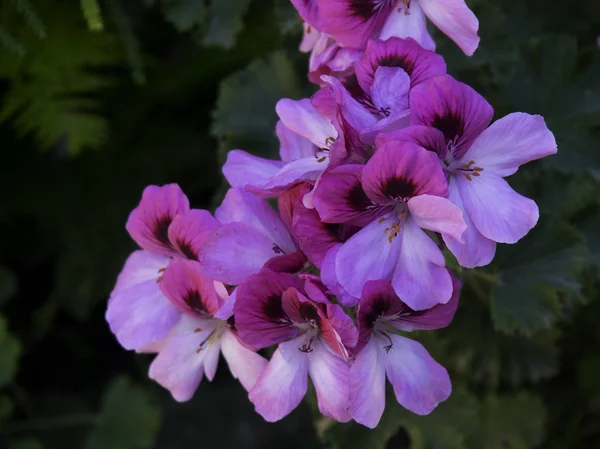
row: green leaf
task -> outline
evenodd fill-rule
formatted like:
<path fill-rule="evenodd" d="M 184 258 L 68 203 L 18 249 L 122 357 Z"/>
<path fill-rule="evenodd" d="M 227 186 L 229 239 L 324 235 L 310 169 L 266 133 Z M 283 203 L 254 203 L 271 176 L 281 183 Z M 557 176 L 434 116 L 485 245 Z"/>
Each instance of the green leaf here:
<path fill-rule="evenodd" d="M 579 362 L 578 371 L 578 377 L 580 389 L 584 393 L 591 408 L 600 413 L 600 385 L 597 380 L 600 379 L 600 354 L 589 354 Z"/>
<path fill-rule="evenodd" d="M 8 397 L 4 395 L 3 395 L 1 396 L 0 397 L 0 422 L 1 422 L 8 419 L 11 415 L 13 411 L 14 407 L 12 400 Z"/>
<path fill-rule="evenodd" d="M 283 52 L 276 52 L 263 59 L 254 61 L 245 69 L 230 76 L 221 83 L 213 117 L 212 134 L 221 141 L 223 161 L 227 151 L 236 148 L 242 148 L 258 155 L 276 157 L 278 146 L 275 136 L 275 126 L 277 119 L 274 106 L 278 100 L 284 97 L 299 98 L 302 94 L 302 84 L 292 63 Z"/>
<path fill-rule="evenodd" d="M 495 264 L 500 268 L 497 274 L 497 282 L 492 289 L 492 315 L 495 329 L 510 334 L 519 333 L 529 336 L 540 330 L 550 328 L 563 311 L 564 306 L 581 299 L 578 276 L 585 264 L 586 249 L 581 235 L 570 226 L 557 222 L 551 222 L 541 217 L 541 224 L 516 245 L 499 245 Z"/>
<path fill-rule="evenodd" d="M 481 423 L 476 432 L 470 441 L 469 447 L 480 449 L 527 449 L 539 446 L 543 440 L 545 419 L 545 410 L 541 400 L 529 393 L 523 392 L 516 395 L 506 396 L 489 396 L 483 403 L 479 414 Z"/>
<path fill-rule="evenodd" d="M 102 31 L 104 27 L 102 16 L 100 8 L 98 4 L 98 0 L 81 0 L 81 8 L 88 25 L 89 31 Z"/>
<path fill-rule="evenodd" d="M 228 49 L 233 47 L 237 36 L 243 28 L 243 18 L 252 0 L 220 0 L 211 2 L 210 7 L 210 18 L 208 30 L 204 38 L 205 45 L 217 45 Z"/>
<path fill-rule="evenodd" d="M 144 449 L 153 447 L 155 438 L 160 422 L 160 410 L 156 405 L 152 404 L 146 392 L 126 377 L 118 377 L 108 387 L 105 393 L 100 417 L 85 446 L 86 449 Z"/>
<path fill-rule="evenodd" d="M 4 267 L 0 266 L 0 307 L 6 304 L 15 294 L 17 290 L 17 279 L 13 272 Z"/>
<path fill-rule="evenodd" d="M 197 26 L 201 25 L 205 22 L 207 13 L 206 5 L 204 0 L 162 0 L 162 9 L 166 19 L 173 24 L 176 29 L 181 32 L 186 32 Z"/>
<path fill-rule="evenodd" d="M 21 353 L 21 344 L 17 339 L 8 332 L 7 326 L 7 322 L 4 316 L 0 315 L 0 389 L 11 382 L 18 369 L 18 363 Z"/>
<path fill-rule="evenodd" d="M 10 445 L 8 449 L 43 449 L 43 447 L 41 443 L 37 440 L 33 438 L 24 438 L 18 440 Z"/>

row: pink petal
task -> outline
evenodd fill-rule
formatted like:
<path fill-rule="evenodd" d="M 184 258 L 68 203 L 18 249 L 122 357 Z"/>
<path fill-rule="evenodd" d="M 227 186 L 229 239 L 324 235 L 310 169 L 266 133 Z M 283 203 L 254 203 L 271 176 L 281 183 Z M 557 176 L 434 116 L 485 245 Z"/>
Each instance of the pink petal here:
<path fill-rule="evenodd" d="M 319 12 L 317 2 L 317 0 L 290 0 L 296 9 L 303 20 L 308 23 L 314 27 L 319 27 Z"/>
<path fill-rule="evenodd" d="M 557 152 L 557 145 L 552 132 L 548 129 L 542 116 L 523 113 L 513 113 L 496 121 L 477 138 L 470 149 L 464 157 L 466 163 L 473 159 L 476 165 L 503 177 L 511 175 L 517 171 L 518 167 L 528 162 L 548 156 Z"/>
<path fill-rule="evenodd" d="M 336 296 L 338 302 L 344 306 L 352 307 L 358 304 L 359 298 L 351 296 L 338 282 L 335 270 L 335 263 L 338 252 L 342 245 L 338 244 L 328 251 L 321 266 L 321 273 L 320 271 L 321 280 L 327 287 L 332 294 Z"/>
<path fill-rule="evenodd" d="M 485 237 L 479 232 L 465 211 L 458 189 L 457 180 L 452 176 L 449 182 L 449 199 L 463 211 L 463 218 L 467 226 L 466 230 L 462 236 L 464 243 L 460 243 L 455 239 L 448 235 L 442 234 L 444 242 L 448 248 L 457 259 L 460 265 L 466 268 L 472 268 L 489 264 L 494 258 L 496 247 L 496 242 Z"/>
<path fill-rule="evenodd" d="M 165 271 L 159 284 L 162 292 L 179 310 L 192 316 L 197 315 L 213 316 L 219 311 L 221 304 L 212 280 L 208 278 L 203 274 L 199 262 L 181 259 L 173 259 Z"/>
<path fill-rule="evenodd" d="M 377 67 L 400 67 L 409 75 L 411 88 L 434 77 L 446 74 L 446 64 L 441 56 L 432 51 L 426 50 L 412 38 L 404 39 L 393 37 L 386 40 L 369 40 L 363 57 L 356 65 L 355 71 L 358 81 L 363 90 L 369 92 L 373 83 Z"/>
<path fill-rule="evenodd" d="M 238 187 L 243 188 L 248 185 L 257 186 L 261 186 L 275 175 L 284 165 L 281 161 L 270 160 L 258 157 L 241 150 L 233 150 L 228 152 L 227 159 L 222 169 L 223 173 L 229 184 L 233 187 Z"/>
<path fill-rule="evenodd" d="M 466 55 L 471 56 L 478 47 L 480 39 L 477 34 L 479 27 L 479 21 L 472 11 L 469 9 L 464 0 L 418 0 L 425 14 L 438 28 L 458 45 Z"/>
<path fill-rule="evenodd" d="M 414 38 L 425 50 L 435 50 L 435 44 L 427 29 L 425 17 L 418 1 L 416 0 L 411 2 L 408 8 L 399 5 L 391 11 L 389 17 L 383 26 L 380 33 L 379 38 L 384 41 L 392 37 L 405 38 Z"/>
<path fill-rule="evenodd" d="M 252 194 L 239 189 L 229 189 L 221 205 L 215 212 L 215 216 L 218 221 L 223 224 L 236 222 L 244 224 L 259 232 L 277 246 L 285 253 L 292 253 L 297 249 L 285 225 L 272 207 L 263 199 L 259 198 Z"/>
<path fill-rule="evenodd" d="M 390 341 L 381 337 L 377 338 L 379 354 L 383 359 L 387 376 L 393 387 L 397 401 L 407 409 L 419 415 L 426 415 L 432 412 L 440 402 L 445 401 L 451 393 L 452 388 L 448 372 L 430 356 L 426 349 L 418 342 L 393 334 L 388 334 L 392 342 L 390 347 Z"/>
<path fill-rule="evenodd" d="M 350 398 L 350 412 L 351 416 L 355 421 L 372 429 L 376 427 L 380 420 L 385 407 L 385 384 L 386 376 L 382 357 L 380 357 L 375 339 L 371 339 L 359 353 L 351 366 L 349 376 Z"/>
<path fill-rule="evenodd" d="M 505 180 L 493 173 L 483 171 L 479 177 L 472 177 L 472 182 L 461 176 L 457 177 L 458 188 L 465 210 L 478 231 L 485 237 L 500 243 L 515 243 L 526 235 L 537 223 L 539 216 L 539 209 L 534 201 L 515 192 Z"/>
<path fill-rule="evenodd" d="M 148 251 L 165 255 L 171 255 L 175 254 L 168 237 L 168 230 L 169 226 L 177 214 L 181 214 L 189 211 L 189 201 L 177 184 L 169 184 L 164 186 L 157 186 L 151 185 L 145 188 L 140 203 L 130 214 L 126 224 L 126 229 L 135 242 Z"/>
<path fill-rule="evenodd" d="M 296 186 L 293 188 L 278 196 L 277 200 L 278 212 L 288 231 L 292 231 L 295 210 L 302 201 L 302 198 L 313 188 L 310 184 L 305 182 Z"/>
<path fill-rule="evenodd" d="M 440 159 L 444 158 L 447 148 L 443 133 L 435 128 L 419 125 L 413 125 L 408 127 L 390 132 L 379 134 L 376 139 L 376 147 L 380 148 L 389 142 L 408 142 L 413 143 L 429 151 L 436 153 Z"/>
<path fill-rule="evenodd" d="M 280 156 L 282 161 L 288 162 L 310 156 L 314 156 L 315 152 L 318 148 L 309 140 L 285 126 L 282 121 L 278 121 L 276 127 L 276 133 L 280 143 Z"/>
<path fill-rule="evenodd" d="M 203 272 L 210 278 L 228 284 L 237 285 L 250 275 L 258 273 L 271 258 L 281 254 L 281 249 L 265 235 L 245 224 L 237 222 L 233 222 L 220 227 L 205 244 L 200 252 L 199 259 Z"/>
<path fill-rule="evenodd" d="M 255 406 L 257 412 L 268 422 L 274 422 L 283 418 L 298 406 L 305 395 L 307 390 L 307 378 L 309 361 L 306 353 L 299 351 L 298 347 L 302 347 L 304 336 L 280 344 L 255 385 L 249 392 L 249 399 Z"/>
<path fill-rule="evenodd" d="M 360 231 L 343 244 L 336 257 L 336 273 L 338 281 L 342 287 L 353 297 L 360 297 L 365 283 L 370 280 L 390 279 L 400 253 L 400 246 L 396 238 L 390 242 L 384 229 L 389 226 L 384 222 L 376 220 Z"/>
<path fill-rule="evenodd" d="M 426 195 L 419 195 L 408 200 L 408 207 L 413 221 L 418 227 L 432 231 L 447 234 L 462 243 L 462 235 L 466 229 L 466 225 L 462 215 L 462 210 L 447 199 L 438 196 Z"/>
<path fill-rule="evenodd" d="M 244 388 L 248 391 L 253 388 L 262 373 L 266 367 L 268 362 L 267 360 L 241 343 L 231 331 L 225 331 L 221 338 L 221 350 L 226 361 L 234 378 L 238 379 Z"/>
<path fill-rule="evenodd" d="M 165 341 L 161 350 L 150 366 L 149 377 L 170 391 L 175 400 L 181 402 L 191 399 L 202 379 L 204 371 L 204 365 L 208 362 L 211 369 L 218 359 L 220 344 L 219 340 L 212 341 L 208 338 L 215 329 L 217 321 L 194 318 L 183 315 L 181 319 Z M 201 349 L 200 344 L 206 341 Z"/>
<path fill-rule="evenodd" d="M 173 248 L 177 250 L 181 255 L 192 260 L 197 260 L 200 250 L 208 239 L 219 226 L 218 222 L 207 210 L 192 209 L 192 210 L 176 216 L 169 227 L 168 232 L 169 240 Z"/>
<path fill-rule="evenodd" d="M 168 265 L 170 258 L 142 250 L 138 250 L 131 253 L 127 259 L 123 268 L 119 274 L 116 284 L 111 293 L 111 298 L 117 291 L 126 289 L 149 280 L 156 281 L 162 272 Z"/>
<path fill-rule="evenodd" d="M 331 141 L 337 138 L 337 132 L 329 120 L 318 112 L 311 103 L 310 99 L 304 99 L 296 101 L 289 99 L 280 99 L 276 106 L 277 113 L 284 125 L 292 131 L 309 140 L 319 148 L 328 148 Z"/>
<path fill-rule="evenodd" d="M 439 303 L 447 303 L 451 298 L 453 289 L 451 277 L 445 267 L 445 262 L 441 251 L 428 235 L 423 232 L 410 218 L 402 226 L 397 238 L 401 239 L 401 249 L 399 258 L 393 274 L 392 284 L 396 293 L 412 310 L 422 310 L 430 308 Z"/>
<path fill-rule="evenodd" d="M 312 343 L 313 352 L 308 353 L 309 367 L 308 365 L 309 374 L 314 385 L 317 396 L 319 411 L 324 415 L 334 419 L 339 422 L 346 422 L 351 419 L 348 412 L 349 400 L 348 375 L 350 365 L 338 356 L 329 350 L 327 346 L 318 339 Z"/>
<path fill-rule="evenodd" d="M 411 125 L 424 125 L 439 129 L 444 135 L 446 142 L 451 144 L 453 158 L 460 158 L 470 147 L 473 142 L 489 124 L 493 115 L 493 109 L 485 99 L 469 86 L 457 81 L 449 75 L 445 75 L 433 79 L 412 89 L 410 97 Z"/>

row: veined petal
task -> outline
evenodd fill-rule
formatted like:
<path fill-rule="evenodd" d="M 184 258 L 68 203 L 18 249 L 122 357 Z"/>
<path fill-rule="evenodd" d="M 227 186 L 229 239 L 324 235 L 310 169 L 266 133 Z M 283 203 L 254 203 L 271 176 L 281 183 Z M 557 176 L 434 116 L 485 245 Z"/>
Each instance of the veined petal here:
<path fill-rule="evenodd" d="M 255 406 L 257 412 L 268 422 L 274 422 L 280 420 L 297 407 L 307 392 L 307 378 L 309 361 L 306 353 L 300 351 L 304 340 L 304 335 L 293 340 L 280 344 L 253 388 L 249 391 L 249 399 Z"/>
<path fill-rule="evenodd" d="M 408 206 L 412 219 L 417 226 L 423 229 L 447 234 L 462 243 L 462 235 L 466 229 L 466 225 L 462 215 L 462 210 L 447 199 L 438 196 L 428 195 L 421 195 L 411 198 L 408 202 Z"/>
<path fill-rule="evenodd" d="M 203 271 L 208 277 L 228 284 L 237 285 L 250 275 L 258 273 L 267 261 L 281 253 L 281 249 L 271 240 L 263 234 L 247 225 L 239 222 L 233 222 L 220 227 L 206 243 L 200 253 L 199 260 Z"/>
<path fill-rule="evenodd" d="M 308 355 L 309 364 L 308 368 L 310 376 L 316 391 L 319 410 L 323 415 L 328 416 L 339 422 L 346 422 L 351 419 L 348 412 L 349 398 L 348 376 L 350 365 L 345 361 L 328 349 L 328 346 L 318 339 L 312 343 L 312 350 Z"/>
<path fill-rule="evenodd" d="M 416 0 L 410 3 L 410 6 L 399 7 L 392 10 L 380 33 L 379 38 L 384 41 L 392 37 L 405 38 L 414 38 L 425 50 L 435 50 L 435 43 L 432 38 L 427 29 L 425 17 L 419 3 L 421 2 Z"/>
<path fill-rule="evenodd" d="M 410 97 L 411 125 L 423 125 L 437 128 L 443 133 L 453 159 L 460 159 L 465 152 L 470 148 L 473 142 L 489 124 L 493 115 L 493 108 L 484 98 L 468 85 L 457 81 L 448 75 L 435 78 L 412 89 Z"/>
<path fill-rule="evenodd" d="M 445 267 L 445 262 L 441 251 L 428 235 L 424 232 L 409 218 L 401 227 L 398 237 L 401 241 L 401 251 L 393 275 L 392 284 L 396 293 L 412 310 L 423 310 L 434 306 L 439 303 L 447 303 L 451 298 L 453 289 L 451 277 Z"/>
<path fill-rule="evenodd" d="M 376 220 L 350 238 L 338 251 L 335 264 L 337 279 L 341 286 L 353 297 L 360 297 L 365 283 L 370 280 L 390 279 L 400 253 L 400 245 L 398 239 L 390 239 L 385 231 L 390 224 Z"/>
<path fill-rule="evenodd" d="M 485 237 L 500 243 L 515 243 L 526 235 L 537 223 L 539 216 L 539 209 L 534 201 L 515 192 L 505 180 L 496 174 L 483 171 L 479 177 L 473 177 L 471 181 L 459 175 L 457 179 L 458 188 L 465 210 L 478 231 Z"/>
<path fill-rule="evenodd" d="M 449 235 L 441 234 L 444 242 L 448 248 L 457 259 L 460 265 L 467 268 L 472 268 L 489 264 L 492 260 L 495 254 L 496 246 L 496 242 L 485 237 L 480 233 L 470 219 L 468 214 L 465 210 L 458 189 L 457 181 L 455 177 L 451 177 L 449 184 L 449 200 L 463 211 L 463 218 L 467 227 L 462 236 L 464 243 L 461 243 Z"/>
<path fill-rule="evenodd" d="M 378 110 L 385 111 L 391 114 L 396 114 L 409 109 L 408 94 L 410 86 L 410 77 L 402 68 L 394 67 L 378 67 L 375 72 L 374 81 L 371 88 L 373 103 Z"/>
<path fill-rule="evenodd" d="M 465 163 L 474 160 L 477 165 L 498 175 L 504 177 L 514 174 L 519 166 L 531 161 L 542 158 L 557 152 L 557 146 L 556 141 L 552 133 L 548 128 L 542 116 L 523 113 L 512 113 L 498 120 L 480 134 L 464 157 Z"/>
<path fill-rule="evenodd" d="M 389 132 L 379 134 L 376 138 L 376 148 L 382 147 L 389 142 L 410 142 L 435 153 L 443 160 L 446 153 L 447 147 L 445 142 L 443 133 L 435 128 L 419 125 L 412 125 L 405 128 Z"/>
<path fill-rule="evenodd" d="M 478 46 L 480 39 L 477 34 L 479 27 L 479 21 L 473 12 L 469 9 L 464 0 L 419 0 L 418 2 L 426 16 L 445 34 L 455 42 L 463 51 L 466 55 L 470 56 L 474 53 Z"/>
<path fill-rule="evenodd" d="M 376 70 L 380 67 L 397 67 L 402 69 L 409 75 L 411 88 L 434 77 L 446 74 L 446 65 L 442 56 L 432 51 L 426 50 L 412 38 L 403 39 L 392 37 L 386 40 L 369 40 L 363 57 L 356 65 L 355 71 L 358 81 L 363 90 L 369 92 L 374 80 Z"/>
<path fill-rule="evenodd" d="M 366 345 L 360 351 L 351 366 L 349 374 L 350 400 L 350 415 L 355 421 L 372 429 L 376 427 L 380 420 L 385 407 L 385 385 L 386 375 L 382 357 L 380 357 L 375 339 L 370 339 Z"/>
<path fill-rule="evenodd" d="M 426 415 L 432 412 L 440 402 L 444 401 L 449 397 L 452 388 L 448 372 L 430 356 L 426 349 L 418 342 L 393 334 L 388 334 L 389 340 L 380 336 L 376 338 L 379 354 L 383 359 L 387 376 L 393 387 L 397 401 L 403 406 L 414 413 L 421 415 Z"/>
<path fill-rule="evenodd" d="M 286 127 L 309 140 L 319 148 L 328 148 L 331 141 L 337 139 L 337 132 L 330 120 L 319 113 L 311 103 L 310 99 L 294 100 L 285 98 L 278 101 L 276 106 L 276 110 L 279 117 Z"/>
<path fill-rule="evenodd" d="M 155 278 L 138 284 L 113 292 L 106 313 L 106 319 L 113 333 L 124 348 L 130 350 L 138 349 L 165 337 L 177 322 L 181 313 L 162 293 Z"/>
<path fill-rule="evenodd" d="M 176 254 L 171 245 L 168 235 L 168 228 L 177 214 L 186 213 L 189 209 L 189 201 L 176 183 L 163 186 L 150 185 L 145 188 L 140 203 L 130 214 L 126 224 L 126 229 L 135 242 L 144 249 L 158 254 L 169 255 Z"/>
<path fill-rule="evenodd" d="M 224 176 L 232 187 L 244 188 L 248 185 L 257 186 L 261 186 L 275 175 L 284 165 L 282 161 L 276 161 L 258 157 L 241 150 L 233 150 L 228 152 L 226 161 L 222 169 Z"/>
<path fill-rule="evenodd" d="M 437 155 L 410 142 L 388 142 L 378 149 L 366 165 L 362 174 L 362 185 L 367 196 L 376 204 L 388 204 L 397 200 L 405 201 L 415 196 L 427 194 L 445 197 L 448 196 L 446 179 Z"/>
<path fill-rule="evenodd" d="M 163 293 L 171 302 L 176 307 L 183 312 L 192 315 L 197 315 L 214 316 L 219 310 L 221 305 L 219 298 L 215 289 L 213 280 L 208 278 L 204 275 L 198 262 L 182 259 L 173 259 L 165 271 L 159 283 L 160 288 Z"/>
<path fill-rule="evenodd" d="M 215 230 L 220 226 L 218 222 L 207 210 L 192 209 L 192 210 L 176 216 L 169 227 L 168 232 L 169 239 L 171 246 L 179 252 L 182 256 L 192 260 L 197 260 L 199 252 L 202 247 Z"/>
<path fill-rule="evenodd" d="M 254 386 L 267 365 L 268 361 L 264 358 L 240 342 L 237 338 L 231 331 L 227 330 L 223 334 L 221 338 L 221 350 L 226 361 L 234 378 L 238 379 L 244 388 L 248 391 Z"/>
<path fill-rule="evenodd" d="M 364 226 L 383 214 L 387 211 L 379 207 L 370 200 L 363 190 L 361 180 L 363 173 L 364 166 L 352 164 L 337 167 L 324 173 L 315 189 L 312 200 L 323 222 L 330 223 L 341 223 Z"/>
<path fill-rule="evenodd" d="M 182 402 L 191 399 L 203 376 L 204 366 L 207 361 L 213 376 L 220 349 L 220 343 L 218 338 L 211 338 L 218 321 L 201 319 L 182 315 L 181 319 L 165 341 L 159 353 L 150 366 L 149 377 L 170 391 L 176 401 Z"/>
<path fill-rule="evenodd" d="M 223 224 L 238 222 L 246 225 L 261 233 L 286 253 L 290 253 L 296 251 L 296 247 L 285 225 L 276 212 L 265 200 L 257 197 L 251 193 L 238 189 L 233 188 L 229 189 L 222 203 L 215 212 L 215 216 L 218 221 Z"/>

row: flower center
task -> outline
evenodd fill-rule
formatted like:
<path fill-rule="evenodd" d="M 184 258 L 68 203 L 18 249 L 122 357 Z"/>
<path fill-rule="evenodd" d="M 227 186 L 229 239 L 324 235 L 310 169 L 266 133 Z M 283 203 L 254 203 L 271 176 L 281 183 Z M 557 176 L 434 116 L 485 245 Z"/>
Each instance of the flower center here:
<path fill-rule="evenodd" d="M 409 14 L 410 16 L 410 11 L 409 11 L 411 3 L 411 0 L 402 0 L 398 3 L 397 8 L 398 13 L 403 13 L 408 16 Z"/>
<path fill-rule="evenodd" d="M 475 166 L 475 161 L 471 160 L 468 163 L 460 165 L 453 163 L 447 165 L 446 171 L 452 175 L 463 175 L 468 181 L 472 181 L 472 178 L 480 176 L 480 172 L 484 171 L 483 167 Z"/>

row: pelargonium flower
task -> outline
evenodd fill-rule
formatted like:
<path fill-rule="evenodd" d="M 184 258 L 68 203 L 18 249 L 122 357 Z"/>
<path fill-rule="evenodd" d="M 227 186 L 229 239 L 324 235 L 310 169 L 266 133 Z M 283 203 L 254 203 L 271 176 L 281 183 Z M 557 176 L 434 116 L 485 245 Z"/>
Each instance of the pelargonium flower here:
<path fill-rule="evenodd" d="M 460 209 L 448 200 L 448 190 L 445 175 L 435 154 L 412 143 L 390 142 L 378 147 L 374 155 L 365 166 L 351 164 L 339 166 L 325 173 L 315 191 L 313 201 L 322 221 L 329 223 L 351 224 L 364 227 L 344 243 L 338 251 L 335 261 L 335 274 L 340 285 L 353 297 L 360 297 L 365 284 L 370 280 L 390 280 L 397 294 L 414 310 L 422 310 L 450 300 L 452 293 L 452 283 L 441 251 L 436 244 L 423 230 L 446 233 L 459 240 L 466 227 Z"/>
<path fill-rule="evenodd" d="M 157 282 L 173 258 L 196 260 L 200 249 L 208 237 L 220 225 L 208 211 L 191 209 L 187 197 L 175 183 L 163 186 L 149 186 L 145 188 L 139 205 L 132 211 L 126 224 L 126 228 L 133 240 L 137 242 L 142 249 L 133 252 L 127 260 L 111 293 L 106 313 L 106 318 L 112 331 L 125 349 L 142 351 L 153 343 L 165 337 L 180 317 L 180 313 L 168 300 L 161 291 Z"/>
<path fill-rule="evenodd" d="M 358 333 L 352 321 L 339 306 L 330 303 L 317 282 L 310 279 L 304 280 L 296 276 L 265 270 L 249 278 L 238 287 L 234 310 L 238 332 L 244 342 L 258 348 L 279 344 L 268 365 L 249 394 L 249 398 L 254 404 L 257 412 L 270 422 L 279 420 L 296 408 L 307 392 L 307 378 L 310 377 L 316 390 L 319 408 L 322 414 L 342 422 L 350 420 L 348 409 L 349 392 L 348 388 L 349 354 L 348 348 L 357 344 Z"/>
<path fill-rule="evenodd" d="M 364 51 L 357 49 L 342 47 L 336 40 L 324 33 L 319 33 L 318 39 L 314 42 L 309 59 L 309 69 L 308 78 L 310 82 L 320 85 L 324 83 L 321 78 L 322 75 L 329 75 L 338 78 L 344 78 L 350 75 L 354 72 L 354 66 L 361 57 Z"/>
<path fill-rule="evenodd" d="M 332 36 L 344 46 L 362 49 L 370 38 L 378 38 L 384 41 L 391 37 L 412 37 L 425 48 L 434 50 L 435 44 L 426 27 L 425 15 L 443 32 L 454 41 L 469 56 L 473 54 L 477 48 L 480 40 L 477 34 L 479 26 L 478 20 L 463 0 L 317 0 L 320 20 L 320 30 Z"/>
<path fill-rule="evenodd" d="M 202 247 L 199 258 L 204 272 L 208 277 L 227 284 L 238 285 L 247 277 L 258 272 L 265 266 L 277 271 L 298 271 L 306 261 L 304 254 L 299 250 L 286 225 L 269 204 L 264 200 L 244 190 L 233 188 L 228 190 L 224 200 L 214 213 L 221 226 L 207 240 Z"/>
<path fill-rule="evenodd" d="M 246 390 L 251 389 L 267 364 L 266 360 L 249 347 L 240 341 L 236 333 L 232 313 L 233 303 L 236 297 L 230 297 L 226 302 L 219 297 L 213 281 L 203 275 L 198 261 L 175 259 L 168 266 L 159 282 L 160 289 L 174 307 L 181 312 L 181 317 L 161 343 L 158 354 L 150 366 L 149 376 L 171 392 L 176 401 L 187 401 L 192 397 L 204 375 L 211 382 L 214 377 L 221 352 L 234 377 L 239 379 Z M 219 286 L 224 291 L 224 286 Z"/>
<path fill-rule="evenodd" d="M 383 413 L 385 406 L 385 385 L 386 376 L 392 385 L 397 400 L 402 406 L 419 415 L 429 414 L 439 403 L 447 399 L 451 392 L 451 382 L 446 369 L 435 361 L 421 344 L 398 334 L 399 331 L 428 330 L 443 328 L 450 324 L 457 308 L 460 284 L 456 278 L 452 277 L 453 291 L 451 300 L 445 304 L 440 304 L 430 309 L 422 311 L 413 310 L 397 296 L 389 281 L 368 281 L 363 291 L 358 310 L 357 318 L 360 334 L 356 357 L 350 369 L 350 414 L 353 419 L 370 428 L 376 427 Z"/>
<path fill-rule="evenodd" d="M 332 91 L 332 97 L 340 109 L 343 117 L 360 135 L 361 139 L 366 142 L 373 142 L 375 133 L 390 131 L 408 126 L 410 122 L 410 111 L 409 107 L 410 89 L 435 77 L 446 73 L 446 66 L 442 57 L 433 52 L 424 49 L 412 39 L 391 38 L 387 41 L 370 41 L 363 56 L 356 66 L 356 75 L 341 81 L 333 77 L 327 76 L 322 77 Z"/>
<path fill-rule="evenodd" d="M 554 137 L 541 116 L 522 113 L 514 113 L 500 119 L 489 126 L 493 115 L 493 109 L 486 100 L 470 87 L 444 75 L 414 89 L 411 95 L 412 127 L 379 137 L 380 143 L 396 140 L 415 142 L 437 154 L 449 179 L 449 199 L 463 210 L 467 228 L 462 242 L 447 234 L 442 234 L 445 242 L 462 266 L 471 267 L 486 265 L 493 259 L 496 243 L 515 243 L 527 234 L 538 222 L 539 212 L 535 202 L 515 192 L 503 178 L 514 174 L 522 164 L 556 153 L 557 147 Z"/>

